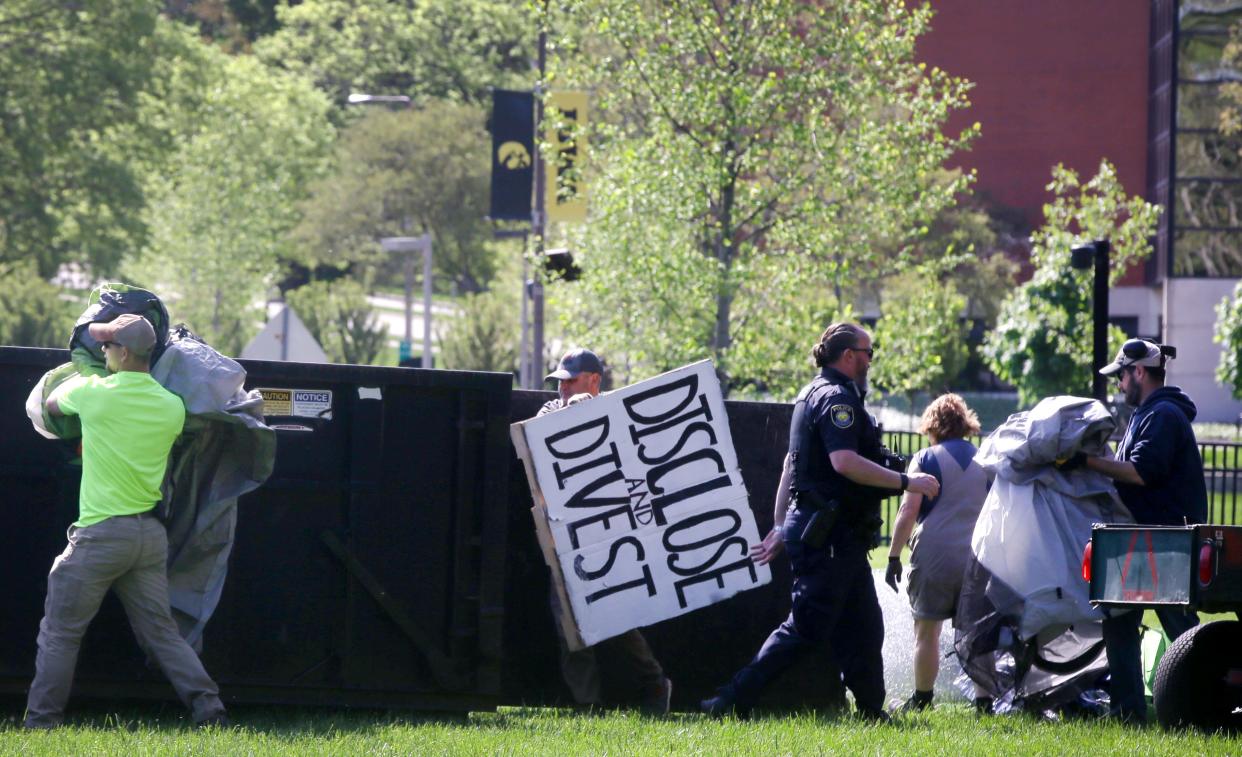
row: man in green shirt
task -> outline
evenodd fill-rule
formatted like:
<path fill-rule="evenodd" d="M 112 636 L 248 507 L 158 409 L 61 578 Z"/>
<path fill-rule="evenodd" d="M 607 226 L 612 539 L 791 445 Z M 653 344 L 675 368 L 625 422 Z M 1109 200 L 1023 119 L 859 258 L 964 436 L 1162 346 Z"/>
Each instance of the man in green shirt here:
<path fill-rule="evenodd" d="M 81 418 L 83 467 L 77 520 L 69 530 L 69 546 L 52 564 L 44 613 L 37 641 L 36 675 L 30 689 L 25 724 L 27 728 L 52 728 L 62 723 L 81 640 L 109 587 L 119 596 L 141 647 L 157 662 L 198 725 L 227 723 L 216 685 L 206 672 L 196 654 L 181 636 L 171 616 L 166 574 L 167 536 L 163 524 L 151 514 L 159 499 L 170 448 L 182 431 L 185 415 L 184 403 L 149 376 L 150 356 L 157 339 L 149 321 L 137 315 L 121 315 L 111 322 L 90 324 L 89 335 L 102 345 L 109 376 L 76 379 L 56 388 L 46 405 L 51 415 L 77 415 Z"/>

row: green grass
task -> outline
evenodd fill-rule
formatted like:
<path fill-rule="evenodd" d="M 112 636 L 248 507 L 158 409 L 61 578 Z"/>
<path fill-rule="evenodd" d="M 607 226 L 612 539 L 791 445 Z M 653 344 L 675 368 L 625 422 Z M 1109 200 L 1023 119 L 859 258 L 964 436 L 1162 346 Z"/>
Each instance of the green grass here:
<path fill-rule="evenodd" d="M 170 714 L 153 715 L 153 710 L 131 710 L 110 714 L 100 711 L 79 716 L 70 726 L 49 733 L 27 733 L 17 728 L 13 717 L 0 724 L 0 754 L 43 755 L 85 754 L 156 755 L 179 754 L 313 755 L 328 754 L 409 755 L 420 754 L 647 755 L 680 754 L 730 755 L 873 754 L 1018 755 L 1043 754 L 1238 754 L 1242 740 L 1228 736 L 1129 728 L 1094 720 L 1039 722 L 1026 715 L 977 718 L 966 705 L 940 705 L 930 714 L 914 716 L 887 726 L 869 726 L 845 717 L 812 713 L 717 722 L 695 714 L 677 714 L 659 720 L 626 713 L 595 715 L 548 709 L 508 708 L 496 713 L 474 713 L 462 719 L 428 720 L 388 713 L 237 708 L 233 713 L 235 729 L 198 732 Z"/>

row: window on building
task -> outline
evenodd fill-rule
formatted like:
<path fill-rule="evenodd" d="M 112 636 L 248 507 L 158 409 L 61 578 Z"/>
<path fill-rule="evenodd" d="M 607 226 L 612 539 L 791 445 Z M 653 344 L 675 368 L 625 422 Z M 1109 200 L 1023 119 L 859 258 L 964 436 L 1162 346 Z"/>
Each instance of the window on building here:
<path fill-rule="evenodd" d="M 1242 55 L 1229 57 L 1226 53 L 1231 33 L 1242 33 L 1242 24 L 1242 0 L 1184 0 L 1177 6 L 1176 113 L 1173 155 L 1173 179 L 1169 194 L 1171 274 L 1178 277 L 1242 277 L 1242 132 L 1226 136 L 1221 129 L 1221 113 L 1233 103 L 1230 90 L 1242 82 Z"/>

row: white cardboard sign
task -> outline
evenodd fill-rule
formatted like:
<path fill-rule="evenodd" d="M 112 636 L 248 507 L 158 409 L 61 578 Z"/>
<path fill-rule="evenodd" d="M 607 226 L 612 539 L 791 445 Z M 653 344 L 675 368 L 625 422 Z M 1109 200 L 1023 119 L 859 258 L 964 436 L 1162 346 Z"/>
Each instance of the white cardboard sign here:
<path fill-rule="evenodd" d="M 760 539 L 735 455 L 718 380 L 711 362 L 703 361 L 510 427 L 512 439 L 525 465 L 535 504 L 532 510 L 539 539 L 566 612 L 560 621 L 571 650 L 719 602 L 737 593 L 770 582 L 770 569 L 752 562 L 748 549 Z"/>

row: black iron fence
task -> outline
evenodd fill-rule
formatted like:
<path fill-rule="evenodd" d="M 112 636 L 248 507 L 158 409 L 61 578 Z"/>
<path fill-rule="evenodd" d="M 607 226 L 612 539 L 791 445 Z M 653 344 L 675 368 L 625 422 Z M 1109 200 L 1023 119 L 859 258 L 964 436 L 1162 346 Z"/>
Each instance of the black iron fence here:
<path fill-rule="evenodd" d="M 1199 446 L 1203 462 L 1209 500 L 1208 505 L 1208 522 L 1219 524 L 1239 524 L 1239 506 L 1242 496 L 1242 443 L 1226 442 L 1200 442 Z M 902 431 L 884 432 L 885 442 L 892 451 L 909 457 L 928 444 L 926 437 L 914 432 Z M 889 543 L 891 525 L 894 521 L 900 504 L 900 497 L 894 496 L 885 500 L 883 506 L 884 523 L 882 535 L 885 543 Z M 977 446 L 982 443 L 982 436 L 969 439 Z"/>

